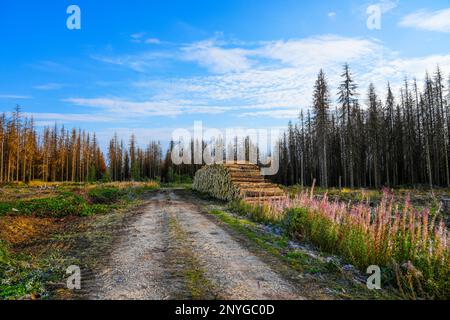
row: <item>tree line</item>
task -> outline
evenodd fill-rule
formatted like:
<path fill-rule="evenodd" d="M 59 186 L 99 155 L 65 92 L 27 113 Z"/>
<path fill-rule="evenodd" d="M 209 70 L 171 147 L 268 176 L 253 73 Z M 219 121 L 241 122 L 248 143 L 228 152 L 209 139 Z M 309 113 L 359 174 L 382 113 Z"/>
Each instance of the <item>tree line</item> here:
<path fill-rule="evenodd" d="M 450 183 L 449 164 L 450 134 L 450 79 L 447 86 L 439 66 L 431 76 L 427 73 L 423 84 L 419 85 L 416 80 L 406 80 L 396 96 L 388 82 L 384 102 L 380 97 L 374 85 L 370 84 L 367 92 L 361 97 L 349 66 L 345 64 L 341 75 L 342 79 L 337 89 L 336 104 L 331 100 L 332 92 L 324 72 L 320 70 L 314 86 L 311 108 L 300 112 L 297 123 L 289 122 L 288 127 L 278 143 L 280 158 L 280 171 L 270 179 L 285 185 L 311 185 L 315 179 L 321 187 L 373 187 L 406 185 L 411 186 L 423 185 L 448 187 Z M 133 134 L 129 141 L 124 141 L 115 134 L 108 144 L 106 158 L 102 152 L 95 135 L 76 128 L 69 130 L 55 126 L 37 130 L 32 119 L 22 115 L 19 105 L 8 117 L 4 112 L 0 118 L 0 183 L 31 180 L 84 182 L 102 180 L 119 181 L 160 179 L 165 182 L 189 180 L 201 166 L 197 164 L 174 165 L 170 157 L 176 143 L 172 141 L 164 154 L 160 142 L 152 141 L 144 148 L 139 147 Z M 245 138 L 246 152 L 251 141 Z M 237 154 L 237 138 L 232 147 Z M 194 150 L 194 140 L 190 147 Z M 207 144 L 203 140 L 202 149 Z"/>
<path fill-rule="evenodd" d="M 107 170 L 106 163 L 97 141 L 96 136 L 77 129 L 67 130 L 63 127 L 59 129 L 56 125 L 52 127 L 45 127 L 40 133 L 36 130 L 33 119 L 22 115 L 20 108 L 18 105 L 8 118 L 4 112 L 0 117 L 0 183 L 6 182 L 19 181 L 27 182 L 32 180 L 85 182 L 99 180 Z"/>
<path fill-rule="evenodd" d="M 0 183 L 17 182 L 27 182 L 35 180 L 40 180 L 46 182 L 83 182 L 106 181 L 155 180 L 161 177 L 163 164 L 161 144 L 152 140 L 145 149 L 137 146 L 136 138 L 133 134 L 129 142 L 120 141 L 116 133 L 110 141 L 106 159 L 99 145 L 96 135 L 76 128 L 67 131 L 64 127 L 59 128 L 56 124 L 52 127 L 47 126 L 38 131 L 32 118 L 23 115 L 18 105 L 12 113 L 8 116 L 4 113 L 0 115 Z"/>
<path fill-rule="evenodd" d="M 110 141 L 108 149 L 109 171 L 109 179 L 116 181 L 127 181 L 131 180 L 135 181 L 144 180 L 153 180 L 161 178 L 162 156 L 162 149 L 160 143 L 153 141 L 149 143 L 145 149 L 138 147 L 135 135 L 133 133 L 128 144 L 128 145 L 118 138 L 117 133 Z"/>
<path fill-rule="evenodd" d="M 331 98 L 332 92 L 322 69 L 319 73 L 314 86 L 312 107 L 305 112 L 301 112 L 297 123 L 290 122 L 286 131 L 280 141 L 280 170 L 273 180 L 286 185 L 311 185 L 315 179 L 321 187 L 373 187 L 406 185 L 411 186 L 423 185 L 448 187 L 450 183 L 449 167 L 450 127 L 450 79 L 447 86 L 439 66 L 431 77 L 428 72 L 421 87 L 414 78 L 411 82 L 407 78 L 396 97 L 388 83 L 386 87 L 386 99 L 382 101 L 374 85 L 370 84 L 367 92 L 362 99 L 358 92 L 358 86 L 353 77 L 349 65 L 344 65 L 337 93 L 337 103 L 334 107 Z"/>

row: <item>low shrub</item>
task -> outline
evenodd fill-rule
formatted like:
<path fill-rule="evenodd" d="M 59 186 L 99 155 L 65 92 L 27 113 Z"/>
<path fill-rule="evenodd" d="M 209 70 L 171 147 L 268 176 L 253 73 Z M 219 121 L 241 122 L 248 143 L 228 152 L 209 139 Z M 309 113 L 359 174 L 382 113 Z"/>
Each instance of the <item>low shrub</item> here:
<path fill-rule="evenodd" d="M 124 191 L 117 188 L 109 187 L 99 187 L 89 190 L 88 195 L 89 199 L 91 200 L 93 204 L 111 204 L 117 202 L 125 193 Z"/>
<path fill-rule="evenodd" d="M 17 214 L 34 215 L 38 217 L 62 217 L 70 215 L 77 215 L 81 212 L 83 204 L 85 204 L 85 200 L 80 196 L 69 192 L 66 192 L 54 197 L 30 199 L 28 200 L 23 200 L 12 202 L 0 203 L 0 215 L 11 214 Z"/>
<path fill-rule="evenodd" d="M 0 239 L 0 299 L 14 299 L 21 298 L 28 295 L 44 293 L 44 282 L 45 274 L 40 270 L 31 268 L 28 263 L 26 263 L 9 252 L 6 244 Z"/>
<path fill-rule="evenodd" d="M 77 186 L 71 188 L 57 191 L 51 196 L 43 198 L 34 198 L 14 200 L 0 202 L 0 216 L 10 214 L 33 215 L 39 217 L 50 217 L 59 218 L 72 215 L 79 216 L 88 216 L 101 213 L 105 213 L 115 208 L 117 204 L 125 204 L 134 200 L 144 192 L 156 190 L 160 185 L 154 182 L 140 183 L 129 183 L 123 183 L 81 187 Z"/>

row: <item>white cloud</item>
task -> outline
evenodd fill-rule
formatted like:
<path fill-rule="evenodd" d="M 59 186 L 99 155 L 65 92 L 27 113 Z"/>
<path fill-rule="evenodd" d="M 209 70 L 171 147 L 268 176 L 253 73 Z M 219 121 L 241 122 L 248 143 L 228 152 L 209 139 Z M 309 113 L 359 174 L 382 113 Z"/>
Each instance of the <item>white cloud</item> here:
<path fill-rule="evenodd" d="M 311 91 L 318 72 L 322 67 L 330 76 L 330 82 L 332 93 L 337 86 L 342 68 L 342 64 L 349 61 L 359 65 L 370 66 L 372 61 L 378 61 L 385 51 L 382 45 L 376 40 L 342 37 L 329 35 L 304 39 L 266 42 L 253 44 L 251 50 L 245 44 L 235 45 L 230 48 L 223 48 L 226 44 L 214 42 L 209 42 L 200 46 L 190 46 L 199 49 L 204 55 L 203 48 L 208 48 L 208 65 L 210 71 L 218 74 L 176 79 L 168 81 L 140 81 L 133 84 L 140 90 L 154 90 L 164 97 L 169 97 L 183 100 L 188 99 L 205 104 L 212 103 L 230 107 L 235 115 L 245 110 L 244 115 L 261 116 L 271 116 L 275 118 L 285 118 L 298 114 L 300 108 L 308 107 L 311 103 Z M 210 54 L 211 48 L 223 50 L 228 52 L 239 52 L 237 62 L 243 56 L 246 60 L 240 68 L 229 68 L 227 64 L 223 65 L 219 55 Z"/>
<path fill-rule="evenodd" d="M 63 88 L 67 86 L 66 85 L 61 83 L 49 83 L 45 84 L 37 85 L 33 87 L 34 89 L 47 91 L 54 90 L 58 90 Z"/>
<path fill-rule="evenodd" d="M 325 36 L 312 37 L 304 39 L 283 40 L 259 43 L 251 48 L 246 48 L 245 45 L 238 47 L 230 47 L 225 43 L 221 43 L 214 40 L 209 40 L 195 43 L 181 49 L 183 53 L 182 59 L 195 62 L 214 73 L 223 74 L 235 72 L 244 72 L 259 66 L 266 68 L 271 65 L 262 65 L 259 60 L 264 59 L 272 60 L 277 66 L 281 62 L 287 65 L 293 66 L 326 65 L 330 63 L 341 63 L 363 57 L 367 57 L 381 50 L 381 45 L 373 40 L 343 37 L 332 35 L 323 35 Z"/>
<path fill-rule="evenodd" d="M 150 44 L 159 44 L 162 42 L 159 39 L 155 38 L 149 38 L 145 40 L 145 43 Z"/>
<path fill-rule="evenodd" d="M 172 54 L 168 52 L 160 52 L 148 51 L 139 54 L 133 55 L 106 56 L 102 55 L 92 55 L 91 58 L 98 61 L 109 64 L 128 68 L 135 71 L 140 72 L 145 72 L 153 68 L 159 67 L 164 59 L 172 58 Z"/>
<path fill-rule="evenodd" d="M 56 61 L 43 60 L 45 61 L 40 61 L 36 63 L 31 64 L 32 67 L 39 70 L 47 72 L 56 73 L 68 73 L 72 74 L 78 72 L 79 70 L 75 68 L 71 68 L 73 67 L 69 64 L 65 63 L 54 62 Z"/>
<path fill-rule="evenodd" d="M 331 35 L 308 38 L 299 40 L 277 41 L 267 43 L 262 47 L 256 50 L 257 54 L 261 57 L 275 59 L 292 66 L 302 66 L 321 65 L 322 67 L 330 64 L 347 62 L 356 59 L 369 57 L 378 52 L 382 49 L 381 45 L 377 42 L 373 40 L 354 38 L 343 37 Z"/>
<path fill-rule="evenodd" d="M 108 122 L 114 120 L 114 118 L 110 116 L 91 114 L 74 114 L 52 113 L 30 113 L 28 112 L 23 114 L 36 120 L 42 123 L 50 123 L 54 124 L 55 122 L 62 123 L 67 123 L 88 122 Z"/>
<path fill-rule="evenodd" d="M 317 70 L 311 70 L 307 72 L 298 68 L 290 67 L 284 67 L 267 70 L 260 70 L 254 69 L 243 72 L 178 79 L 171 80 L 170 82 L 157 82 L 153 81 L 145 82 L 138 82 L 134 84 L 138 89 L 145 90 L 155 89 L 164 95 L 170 97 L 174 97 L 178 99 L 189 99 L 206 103 L 210 101 L 231 107 L 233 111 L 244 109 L 258 108 L 259 109 L 271 109 L 287 107 L 292 107 L 299 108 L 299 103 L 307 102 L 302 94 L 310 76 L 315 77 Z"/>
<path fill-rule="evenodd" d="M 399 0 L 383 0 L 377 5 L 379 5 L 383 14 L 387 13 L 397 7 L 399 3 Z"/>
<path fill-rule="evenodd" d="M 368 10 L 371 11 L 373 10 L 369 10 L 375 8 L 381 12 L 384 16 L 399 6 L 400 0 L 366 0 L 364 1 L 354 1 L 356 2 L 361 2 L 352 6 L 351 12 L 360 19 L 367 20 L 368 14 Z"/>
<path fill-rule="evenodd" d="M 336 15 L 336 12 L 330 12 L 326 15 L 330 18 L 332 18 L 336 17 L 337 13 Z"/>
<path fill-rule="evenodd" d="M 198 42 L 182 48 L 182 59 L 189 61 L 194 61 L 207 68 L 214 73 L 220 73 L 237 72 L 247 70 L 252 66 L 252 62 L 246 57 L 250 54 L 247 50 L 239 48 L 224 48 L 219 46 L 212 40 L 208 40 L 206 41 Z"/>
<path fill-rule="evenodd" d="M 131 34 L 131 38 L 134 39 L 140 39 L 145 36 L 146 33 L 144 32 L 139 32 L 141 33 L 137 33 Z"/>
<path fill-rule="evenodd" d="M 62 101 L 80 106 L 99 108 L 108 113 L 116 116 L 120 116 L 122 119 L 135 118 L 139 119 L 144 116 L 150 117 L 153 116 L 176 116 L 184 114 L 215 114 L 222 113 L 230 109 L 226 107 L 194 105 L 188 100 L 145 101 L 140 102 L 117 98 L 94 98 L 90 99 L 82 98 L 69 98 Z"/>
<path fill-rule="evenodd" d="M 237 73 L 232 73 L 210 76 L 182 79 L 172 82 L 166 88 L 167 94 L 181 98 L 189 97 L 194 100 L 219 101 L 232 106 L 235 113 L 243 116 L 296 119 L 300 109 L 310 107 L 312 100 L 312 89 L 319 70 L 323 68 L 327 75 L 331 95 L 335 99 L 343 63 L 349 62 L 355 79 L 360 86 L 359 93 L 364 101 L 367 85 L 372 81 L 377 87 L 382 97 L 388 80 L 395 89 L 402 85 L 406 75 L 409 79 L 417 78 L 420 84 L 427 70 L 432 73 L 438 64 L 446 75 L 450 70 L 450 55 L 434 55 L 412 58 L 401 58 L 398 54 L 387 49 L 376 40 L 338 39 L 325 38 L 301 41 L 279 41 L 276 45 L 270 44 L 258 51 L 261 57 L 277 59 L 283 64 L 271 62 L 267 65 L 262 65 Z M 346 45 L 355 49 L 355 53 L 345 49 Z M 140 87 L 146 85 L 139 82 Z M 280 49 L 275 51 L 274 46 Z"/>
<path fill-rule="evenodd" d="M 224 74 L 244 72 L 251 70 L 259 70 L 279 66 L 280 62 L 290 66 L 297 66 L 325 65 L 344 62 L 362 58 L 368 59 L 374 54 L 378 54 L 383 47 L 380 43 L 372 39 L 353 38 L 330 35 L 326 35 L 309 38 L 252 43 L 248 44 L 236 41 L 229 43 L 213 39 L 197 42 L 180 47 L 178 51 L 148 51 L 137 54 L 113 56 L 106 56 L 96 55 L 91 58 L 110 64 L 126 67 L 136 71 L 145 72 L 159 65 L 164 59 L 194 62 L 215 74 Z"/>
<path fill-rule="evenodd" d="M 299 117 L 299 110 L 295 109 L 280 109 L 282 110 L 270 111 L 262 111 L 248 112 L 242 113 L 238 116 L 243 117 L 266 117 L 278 119 L 295 119 Z"/>
<path fill-rule="evenodd" d="M 431 76 L 436 70 L 438 65 L 445 76 L 450 73 L 450 54 L 446 55 L 433 55 L 411 58 L 402 58 L 398 57 L 391 60 L 381 60 L 370 70 L 360 76 L 359 82 L 366 84 L 373 82 L 380 92 L 385 89 L 388 80 L 396 94 L 404 83 L 405 77 L 410 80 L 417 79 L 419 87 L 423 86 L 423 81 L 427 71 Z M 365 90 L 360 93 L 365 94 Z"/>
<path fill-rule="evenodd" d="M 131 39 L 130 41 L 134 43 L 156 44 L 161 44 L 163 43 L 160 39 L 152 37 L 148 38 L 146 37 L 147 33 L 145 32 L 141 32 L 139 33 L 135 33 L 130 35 Z"/>
<path fill-rule="evenodd" d="M 416 77 L 421 82 L 426 71 L 433 72 L 439 63 L 444 74 L 450 72 L 450 55 L 434 55 L 404 59 L 398 53 L 388 49 L 379 40 L 368 38 L 356 38 L 331 35 L 323 35 L 302 39 L 295 39 L 250 43 L 236 41 L 230 42 L 210 40 L 182 46 L 169 59 L 193 62 L 210 71 L 202 76 L 181 77 L 146 81 L 144 77 L 131 84 L 135 90 L 142 93 L 143 102 L 130 101 L 126 99 L 99 99 L 75 100 L 71 102 L 78 105 L 100 107 L 107 112 L 122 114 L 127 118 L 131 114 L 149 116 L 157 115 L 166 116 L 174 116 L 191 113 L 204 114 L 227 113 L 232 116 L 244 116 L 276 118 L 296 118 L 301 108 L 309 108 L 312 102 L 312 89 L 319 70 L 323 68 L 327 76 L 332 98 L 336 98 L 337 89 L 343 64 L 349 62 L 355 79 L 360 86 L 359 91 L 362 100 L 365 96 L 367 87 L 370 82 L 374 83 L 382 95 L 388 80 L 395 89 L 402 84 L 406 74 L 410 79 Z M 151 92 L 152 98 L 147 98 Z"/>
<path fill-rule="evenodd" d="M 422 10 L 413 13 L 402 18 L 399 24 L 400 26 L 414 28 L 422 30 L 450 33 L 450 8 L 445 9 L 436 11 Z"/>
<path fill-rule="evenodd" d="M 24 95 L 6 94 L 0 94 L 0 99 L 18 100 L 33 99 L 31 98 L 33 97 Z"/>

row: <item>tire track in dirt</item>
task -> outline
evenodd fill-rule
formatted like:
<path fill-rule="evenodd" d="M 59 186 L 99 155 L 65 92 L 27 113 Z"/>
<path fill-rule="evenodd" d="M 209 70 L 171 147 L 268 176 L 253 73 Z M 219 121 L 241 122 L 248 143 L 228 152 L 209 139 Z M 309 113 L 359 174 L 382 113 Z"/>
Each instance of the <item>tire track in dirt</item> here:
<path fill-rule="evenodd" d="M 188 240 L 190 246 L 199 260 L 206 277 L 221 297 L 225 299 L 240 300 L 262 300 L 266 299 L 277 300 L 294 300 L 303 299 L 296 288 L 271 269 L 271 267 L 250 252 L 236 241 L 224 230 L 200 212 L 198 205 L 190 202 L 185 198 L 179 198 L 174 194 L 170 194 L 175 200 L 169 208 L 169 212 L 178 222 L 185 233 L 189 235 Z"/>
<path fill-rule="evenodd" d="M 160 191 L 150 199 L 142 211 L 124 224 L 109 257 L 99 262 L 100 267 L 83 283 L 87 299 L 134 299 L 139 300 L 188 299 L 303 299 L 298 289 L 259 258 L 243 246 L 222 228 L 202 213 L 200 206 L 190 197 L 179 196 L 176 191 Z"/>
<path fill-rule="evenodd" d="M 167 271 L 164 265 L 168 241 L 167 228 L 167 216 L 164 210 L 164 194 L 161 193 L 149 201 L 142 214 L 130 220 L 131 224 L 120 231 L 121 234 L 106 264 L 92 279 L 92 283 L 87 283 L 90 299 L 115 300 L 119 299 L 152 300 L 160 300 L 165 299 L 170 295 L 165 284 L 167 280 Z"/>

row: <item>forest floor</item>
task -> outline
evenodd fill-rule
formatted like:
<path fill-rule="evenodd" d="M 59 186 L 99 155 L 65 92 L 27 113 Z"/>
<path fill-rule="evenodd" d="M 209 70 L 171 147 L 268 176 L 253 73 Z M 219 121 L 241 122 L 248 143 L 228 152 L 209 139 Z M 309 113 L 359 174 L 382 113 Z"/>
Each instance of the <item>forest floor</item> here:
<path fill-rule="evenodd" d="M 0 258 L 7 261 L 2 282 L 0 298 L 51 299 L 399 299 L 394 289 L 371 291 L 365 285 L 367 276 L 333 256 L 323 254 L 306 243 L 295 242 L 286 237 L 275 227 L 256 223 L 230 212 L 226 204 L 205 198 L 185 189 L 165 188 L 142 193 L 138 200 L 126 206 L 114 208 L 110 212 L 83 217 L 41 218 L 30 216 L 0 216 L 0 238 L 8 243 L 9 253 Z M 81 266 L 81 290 L 67 290 L 65 269 L 71 265 Z M 13 273 L 14 279 L 6 279 L 14 268 L 20 271 Z M 15 256 L 15 263 L 8 262 L 8 256 Z M 16 284 L 24 281 L 22 286 Z"/>

